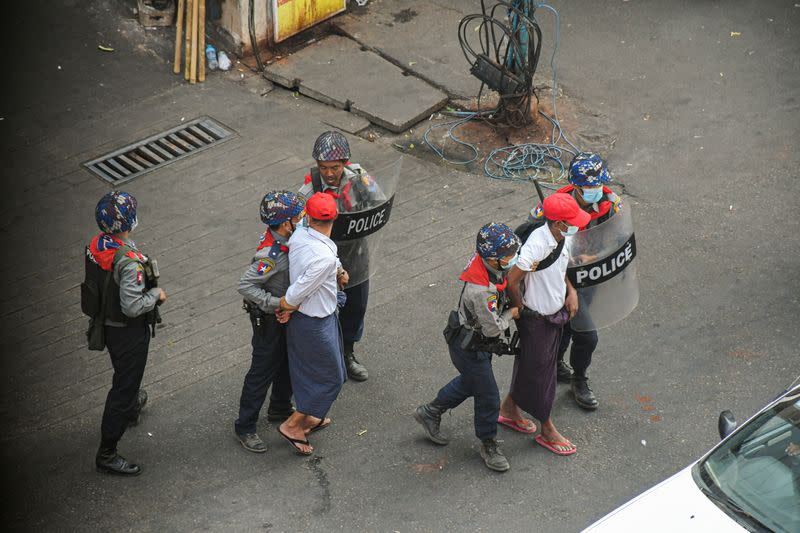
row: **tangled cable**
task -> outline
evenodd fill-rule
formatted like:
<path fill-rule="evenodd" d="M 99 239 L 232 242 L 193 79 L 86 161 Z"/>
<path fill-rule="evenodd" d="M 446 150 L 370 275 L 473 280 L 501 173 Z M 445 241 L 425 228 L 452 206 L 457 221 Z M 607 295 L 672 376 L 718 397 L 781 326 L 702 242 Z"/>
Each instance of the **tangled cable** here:
<path fill-rule="evenodd" d="M 525 107 L 517 107 L 516 112 L 529 109 L 531 97 L 536 97 L 533 87 L 533 78 L 538 62 L 541 45 L 541 32 L 534 13 L 536 9 L 543 8 L 552 12 L 555 18 L 554 47 L 551 56 L 553 117 L 539 110 L 539 114 L 551 123 L 552 129 L 549 143 L 529 143 L 498 148 L 491 151 L 484 162 L 484 172 L 489 178 L 514 181 L 545 180 L 553 189 L 555 183 L 564 180 L 567 174 L 562 158 L 564 152 L 573 155 L 581 151 L 564 133 L 558 120 L 556 102 L 558 90 L 555 58 L 560 44 L 560 18 L 556 9 L 543 2 L 532 7 L 529 1 L 515 0 L 511 3 L 500 1 L 487 11 L 482 0 L 482 14 L 466 15 L 459 25 L 459 37 L 465 56 L 473 65 L 471 71 L 482 81 L 478 94 L 478 112 L 448 112 L 459 119 L 430 126 L 423 135 L 424 142 L 445 161 L 452 164 L 467 165 L 479 159 L 479 151 L 476 146 L 457 137 L 454 132 L 459 127 L 477 118 L 496 118 L 497 114 L 505 111 L 503 118 L 513 126 L 519 115 L 502 108 L 503 94 L 499 108 L 487 111 L 480 111 L 480 99 L 485 83 L 484 78 L 491 79 L 497 87 L 503 88 L 520 79 L 514 65 L 525 67 L 522 80 L 527 88 L 524 93 L 514 93 L 510 95 L 525 99 Z M 444 146 L 438 147 L 429 138 L 431 131 L 447 127 L 447 138 L 473 153 L 470 159 L 453 159 L 446 156 Z M 481 53 L 476 52 L 469 39 L 466 31 L 474 21 L 480 21 Z M 494 16 L 498 8 L 506 9 L 510 26 Z"/>

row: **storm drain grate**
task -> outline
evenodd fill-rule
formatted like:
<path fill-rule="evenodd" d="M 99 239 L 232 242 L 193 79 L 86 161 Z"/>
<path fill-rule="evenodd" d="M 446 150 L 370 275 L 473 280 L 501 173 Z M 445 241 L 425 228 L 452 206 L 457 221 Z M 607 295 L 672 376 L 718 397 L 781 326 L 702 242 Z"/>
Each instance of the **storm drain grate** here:
<path fill-rule="evenodd" d="M 201 117 L 169 130 L 132 144 L 82 164 L 88 170 L 102 179 L 113 184 L 124 183 L 153 170 L 221 143 L 233 137 L 235 132 L 210 117 Z"/>

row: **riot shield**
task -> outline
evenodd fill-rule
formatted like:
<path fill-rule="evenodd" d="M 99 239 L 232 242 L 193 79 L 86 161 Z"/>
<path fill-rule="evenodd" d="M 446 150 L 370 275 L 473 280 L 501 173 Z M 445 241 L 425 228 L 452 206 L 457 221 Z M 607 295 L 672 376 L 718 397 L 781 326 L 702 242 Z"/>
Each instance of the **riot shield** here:
<path fill-rule="evenodd" d="M 403 157 L 390 163 L 380 166 L 374 170 L 366 168 L 355 176 L 349 178 L 348 182 L 340 185 L 337 202 L 339 213 L 332 230 L 331 237 L 337 244 L 339 258 L 349 275 L 349 286 L 355 286 L 367 280 L 374 274 L 375 256 L 378 252 L 382 235 L 382 230 L 389 221 L 396 187 L 401 171 Z"/>
<path fill-rule="evenodd" d="M 630 209 L 626 204 L 621 211 L 603 223 L 568 237 L 566 243 L 570 258 L 567 274 L 572 284 L 577 290 L 579 301 L 579 311 L 571 321 L 571 328 L 576 331 L 592 331 L 610 326 L 626 317 L 638 305 L 639 291 L 636 270 L 636 245 Z"/>

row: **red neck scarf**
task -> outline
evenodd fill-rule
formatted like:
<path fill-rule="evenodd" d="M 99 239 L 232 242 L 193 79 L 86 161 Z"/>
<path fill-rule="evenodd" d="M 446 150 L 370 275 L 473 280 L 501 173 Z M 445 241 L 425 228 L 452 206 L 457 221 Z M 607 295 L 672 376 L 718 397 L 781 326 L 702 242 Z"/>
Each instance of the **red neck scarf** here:
<path fill-rule="evenodd" d="M 102 270 L 107 271 L 112 271 L 114 258 L 119 248 L 125 245 L 124 242 L 110 234 L 100 233 L 93 238 L 89 246 L 90 253 Z M 132 250 L 126 253 L 127 256 L 133 259 L 143 260 L 142 254 Z"/>
<path fill-rule="evenodd" d="M 487 287 L 490 285 L 489 273 L 487 269 L 479 255 L 476 252 L 469 261 L 466 267 L 462 273 L 459 280 Z M 503 278 L 502 283 L 494 284 L 498 291 L 504 291 L 507 285 L 507 279 Z"/>
<path fill-rule="evenodd" d="M 267 247 L 272 247 L 275 241 L 274 237 L 271 230 L 267 229 L 263 236 L 261 241 L 257 249 L 259 251 Z M 289 248 L 282 243 L 280 246 L 281 251 L 288 254 Z"/>

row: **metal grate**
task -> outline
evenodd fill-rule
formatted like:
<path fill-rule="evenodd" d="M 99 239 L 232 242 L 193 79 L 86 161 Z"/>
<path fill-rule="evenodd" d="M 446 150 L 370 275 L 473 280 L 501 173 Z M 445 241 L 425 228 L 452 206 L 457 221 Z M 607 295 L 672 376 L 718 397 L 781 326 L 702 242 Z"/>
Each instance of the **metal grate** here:
<path fill-rule="evenodd" d="M 124 183 L 144 174 L 180 159 L 194 154 L 230 139 L 235 135 L 234 131 L 209 117 L 202 117 L 185 123 L 180 126 L 132 144 L 82 164 L 88 170 L 105 181 L 114 184 Z"/>

